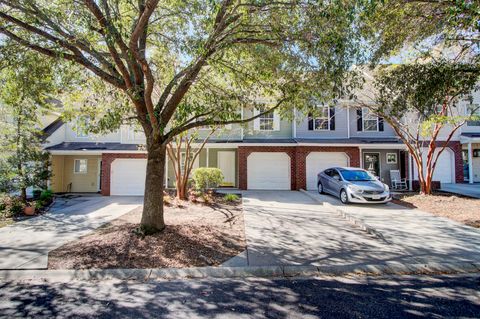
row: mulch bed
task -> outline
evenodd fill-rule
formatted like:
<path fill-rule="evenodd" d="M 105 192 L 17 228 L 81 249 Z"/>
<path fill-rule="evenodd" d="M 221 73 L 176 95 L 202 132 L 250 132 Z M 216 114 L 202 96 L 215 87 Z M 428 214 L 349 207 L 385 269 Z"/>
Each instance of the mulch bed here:
<path fill-rule="evenodd" d="M 222 196 L 216 194 L 213 198 L 213 203 L 196 203 L 172 200 L 170 205 L 165 207 L 165 221 L 167 225 L 166 229 L 160 233 L 142 238 L 135 233 L 141 218 L 142 207 L 137 208 L 106 225 L 79 239 L 61 246 L 49 254 L 48 269 L 62 269 L 149 268 L 217 266 L 244 251 L 246 246 L 245 240 L 243 212 L 240 200 L 233 202 L 225 202 Z"/>
<path fill-rule="evenodd" d="M 393 202 L 410 208 L 417 208 L 424 211 L 429 212 L 437 216 L 446 217 L 461 223 L 474 227 L 480 228 L 480 199 L 475 199 L 459 196 L 437 192 L 432 195 L 428 196 L 417 194 L 407 194 L 398 196 Z"/>

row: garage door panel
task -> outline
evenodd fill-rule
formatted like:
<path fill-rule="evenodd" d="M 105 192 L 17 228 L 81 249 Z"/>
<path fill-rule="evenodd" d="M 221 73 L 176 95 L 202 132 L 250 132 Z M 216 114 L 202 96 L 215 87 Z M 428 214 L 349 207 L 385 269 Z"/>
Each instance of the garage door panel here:
<path fill-rule="evenodd" d="M 111 195 L 137 195 L 144 196 L 147 160 L 145 159 L 115 159 L 111 165 L 111 182 L 110 191 Z"/>
<path fill-rule="evenodd" d="M 443 151 L 438 160 L 435 169 L 432 180 L 434 181 L 438 181 L 442 183 L 452 183 L 455 177 L 454 174 L 455 171 L 453 163 L 454 163 L 454 158 L 453 154 L 451 150 L 447 148 Z M 418 171 L 416 167 L 415 163 L 413 163 L 414 169 L 414 179 L 418 180 Z M 426 170 L 426 150 L 424 150 L 423 155 L 424 170 Z M 438 153 L 438 150 L 435 151 L 435 157 Z"/>
<path fill-rule="evenodd" d="M 312 152 L 307 155 L 306 162 L 306 184 L 307 190 L 313 190 L 317 189 L 317 177 L 318 173 L 330 167 L 339 166 L 348 166 L 349 157 L 343 152 Z"/>
<path fill-rule="evenodd" d="M 287 153 L 257 152 L 252 152 L 247 159 L 247 189 L 261 189 L 284 190 L 291 190 L 291 175 L 290 158 Z"/>

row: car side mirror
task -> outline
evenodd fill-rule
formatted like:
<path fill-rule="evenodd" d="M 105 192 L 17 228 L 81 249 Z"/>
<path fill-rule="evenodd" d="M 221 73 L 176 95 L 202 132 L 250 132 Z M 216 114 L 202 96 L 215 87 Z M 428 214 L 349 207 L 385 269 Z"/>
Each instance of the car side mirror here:
<path fill-rule="evenodd" d="M 338 181 L 340 180 L 340 176 L 336 175 L 334 175 L 333 178 Z"/>

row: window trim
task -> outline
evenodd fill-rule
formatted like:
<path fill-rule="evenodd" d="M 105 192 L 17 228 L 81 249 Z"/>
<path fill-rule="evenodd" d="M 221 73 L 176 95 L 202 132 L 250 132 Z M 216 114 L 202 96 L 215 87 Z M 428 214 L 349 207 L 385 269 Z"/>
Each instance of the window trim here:
<path fill-rule="evenodd" d="M 376 115 L 370 112 L 370 110 L 366 107 L 362 107 L 362 131 L 365 132 L 379 132 L 379 117 Z M 367 112 L 369 113 L 376 117 L 376 130 L 366 130 L 366 124 L 365 126 L 366 117 L 365 110 L 369 111 Z M 366 119 L 369 121 L 374 120 L 372 119 Z"/>
<path fill-rule="evenodd" d="M 74 159 L 73 172 L 75 174 L 81 174 L 83 175 L 88 173 L 88 159 L 84 158 L 76 158 L 78 159 Z M 76 162 L 78 161 L 85 161 L 86 163 L 85 167 L 85 171 L 84 172 L 78 171 L 77 173 L 76 168 Z M 80 168 L 80 165 L 79 166 Z"/>
<path fill-rule="evenodd" d="M 398 154 L 396 153 L 386 153 L 386 164 L 398 164 Z M 395 161 L 393 162 L 389 162 L 389 155 L 394 155 L 395 157 Z"/>
<path fill-rule="evenodd" d="M 76 138 L 90 138 L 90 134 L 89 132 L 85 132 L 78 123 L 78 119 L 75 125 L 75 129 L 74 129 L 76 136 Z"/>
<path fill-rule="evenodd" d="M 312 118 L 313 122 L 313 131 L 330 131 L 330 106 L 317 106 L 317 108 L 327 109 L 327 114 L 326 118 L 324 117 L 314 117 Z M 327 124 L 327 128 L 325 129 L 317 129 L 316 126 L 316 120 L 318 119 L 326 119 Z"/>
<path fill-rule="evenodd" d="M 258 117 L 259 125 L 259 129 L 257 130 L 265 132 L 275 131 L 275 117 L 274 113 L 275 111 L 271 112 L 270 112 Z M 262 129 L 262 120 L 271 120 L 271 129 Z M 262 116 L 270 116 L 267 118 L 262 118 Z M 257 110 L 261 113 L 264 111 L 262 110 Z M 271 115 L 271 119 L 270 117 Z"/>
<path fill-rule="evenodd" d="M 474 114 L 480 116 L 480 105 L 477 103 L 470 103 L 466 105 L 465 114 L 466 115 L 470 112 L 469 108 L 472 107 L 476 106 L 476 112 L 472 114 Z M 467 120 L 465 124 L 468 127 L 478 128 L 480 125 L 480 121 L 478 120 Z"/>

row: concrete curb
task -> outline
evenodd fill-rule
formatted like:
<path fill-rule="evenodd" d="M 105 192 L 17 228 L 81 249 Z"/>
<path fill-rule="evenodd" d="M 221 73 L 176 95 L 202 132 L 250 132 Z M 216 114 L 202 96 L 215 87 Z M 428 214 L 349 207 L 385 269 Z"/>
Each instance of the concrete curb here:
<path fill-rule="evenodd" d="M 214 267 L 180 268 L 138 269 L 114 269 L 92 270 L 8 270 L 0 271 L 0 282 L 31 281 L 41 281 L 68 282 L 73 280 L 82 281 L 119 280 L 146 281 L 168 279 L 182 279 L 231 278 L 245 278 L 249 277 L 272 278 L 306 277 L 325 276 L 368 275 L 378 276 L 383 275 L 416 275 L 423 274 L 427 275 L 442 274 L 473 273 L 480 272 L 480 263 L 446 263 L 404 264 L 395 262 L 386 264 L 370 265 L 319 266 L 303 265 L 268 266 L 254 267 Z"/>
<path fill-rule="evenodd" d="M 374 236 L 387 243 L 390 242 L 384 237 L 382 233 L 367 224 L 362 220 L 329 203 L 319 200 L 317 197 L 302 189 L 299 191 L 301 192 L 315 201 L 327 207 L 335 212 L 343 218 L 357 226 L 364 231 Z"/>

